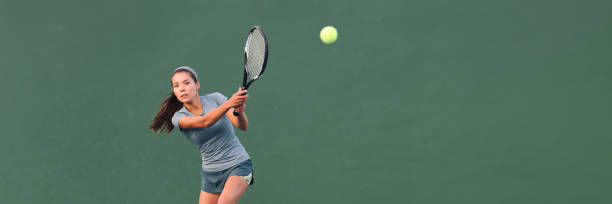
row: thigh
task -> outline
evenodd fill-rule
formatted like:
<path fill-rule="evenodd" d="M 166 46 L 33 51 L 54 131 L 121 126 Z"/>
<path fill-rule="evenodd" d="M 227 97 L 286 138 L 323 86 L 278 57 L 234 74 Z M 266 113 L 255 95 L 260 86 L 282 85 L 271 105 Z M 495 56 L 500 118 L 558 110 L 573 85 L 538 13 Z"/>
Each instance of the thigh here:
<path fill-rule="evenodd" d="M 223 190 L 218 200 L 220 204 L 233 204 L 237 203 L 245 192 L 248 186 L 249 185 L 245 179 L 237 175 L 233 175 L 228 178 L 226 182 Z"/>
<path fill-rule="evenodd" d="M 220 196 L 220 194 L 209 193 L 207 192 L 201 191 L 199 199 L 199 204 L 216 204 Z"/>

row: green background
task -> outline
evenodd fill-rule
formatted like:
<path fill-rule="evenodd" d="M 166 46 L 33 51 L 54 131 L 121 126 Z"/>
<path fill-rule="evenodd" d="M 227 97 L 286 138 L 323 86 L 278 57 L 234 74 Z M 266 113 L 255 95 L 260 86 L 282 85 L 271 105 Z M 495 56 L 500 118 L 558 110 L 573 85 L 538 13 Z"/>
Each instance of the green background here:
<path fill-rule="evenodd" d="M 251 25 L 261 25 L 268 34 L 271 60 L 263 77 L 252 86 L 248 107 L 250 129 L 237 134 L 255 163 L 256 181 L 242 199 L 243 203 L 611 203 L 612 139 L 612 5 L 611 1 L 549 0 L 496 1 L 487 0 L 339 1 L 228 0 L 224 1 L 189 0 L 183 1 L 0 0 L 0 87 L 1 91 L 0 184 L 0 203 L 195 203 L 199 192 L 200 155 L 196 147 L 176 130 L 169 135 L 150 132 L 148 127 L 162 100 L 170 90 L 170 73 L 180 65 L 195 67 L 201 78 L 201 94 L 218 91 L 229 96 L 240 85 L 244 40 Z M 339 40 L 333 45 L 322 44 L 317 33 L 327 24 L 339 29 Z"/>

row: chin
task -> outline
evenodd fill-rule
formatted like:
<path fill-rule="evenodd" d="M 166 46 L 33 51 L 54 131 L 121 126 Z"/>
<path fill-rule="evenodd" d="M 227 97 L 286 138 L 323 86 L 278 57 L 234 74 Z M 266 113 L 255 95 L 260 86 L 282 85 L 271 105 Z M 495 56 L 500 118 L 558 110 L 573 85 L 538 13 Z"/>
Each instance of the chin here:
<path fill-rule="evenodd" d="M 191 99 L 184 99 L 177 97 L 177 100 L 182 103 L 185 103 L 189 101 Z"/>
<path fill-rule="evenodd" d="M 188 98 L 182 99 L 184 100 L 179 99 L 180 102 L 185 103 L 189 103 L 194 100 L 193 96 L 192 98 Z"/>

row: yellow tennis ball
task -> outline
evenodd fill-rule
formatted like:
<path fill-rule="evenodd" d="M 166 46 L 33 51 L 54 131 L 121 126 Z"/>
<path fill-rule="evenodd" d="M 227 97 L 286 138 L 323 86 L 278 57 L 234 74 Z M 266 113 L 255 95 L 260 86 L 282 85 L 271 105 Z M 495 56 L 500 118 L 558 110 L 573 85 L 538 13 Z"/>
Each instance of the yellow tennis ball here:
<path fill-rule="evenodd" d="M 326 44 L 330 44 L 334 43 L 337 39 L 338 34 L 336 29 L 332 26 L 325 26 L 320 32 L 320 37 L 323 43 L 324 42 Z"/>

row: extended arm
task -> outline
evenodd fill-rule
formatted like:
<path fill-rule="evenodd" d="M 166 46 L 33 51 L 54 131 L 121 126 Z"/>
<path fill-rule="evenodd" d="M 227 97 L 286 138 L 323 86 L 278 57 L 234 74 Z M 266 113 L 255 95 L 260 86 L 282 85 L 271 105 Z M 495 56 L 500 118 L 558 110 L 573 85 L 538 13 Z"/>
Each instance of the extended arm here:
<path fill-rule="evenodd" d="M 233 107 L 237 106 L 245 102 L 248 95 L 241 95 L 247 91 L 237 91 L 231 98 L 227 100 L 221 105 L 215 109 L 207 113 L 203 116 L 186 116 L 182 118 L 178 121 L 179 126 L 184 129 L 195 128 L 205 128 L 209 127 L 218 121 L 223 115 L 228 113 L 229 111 L 234 109 Z M 247 116 L 244 116 L 245 121 Z M 233 116 L 233 114 L 232 117 L 237 118 Z M 232 118 L 229 119 L 232 120 Z"/>
<path fill-rule="evenodd" d="M 180 128 L 186 129 L 195 128 L 206 128 L 217 122 L 230 107 L 224 104 L 223 105 L 218 107 L 212 111 L 211 111 L 207 113 L 203 116 L 186 116 L 182 118 L 179 120 L 179 124 Z"/>

